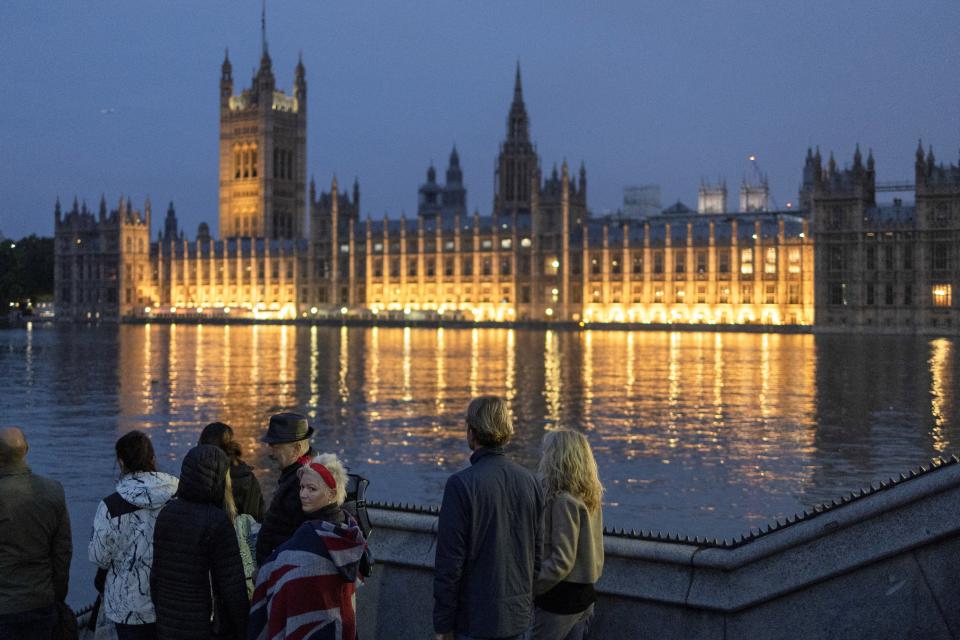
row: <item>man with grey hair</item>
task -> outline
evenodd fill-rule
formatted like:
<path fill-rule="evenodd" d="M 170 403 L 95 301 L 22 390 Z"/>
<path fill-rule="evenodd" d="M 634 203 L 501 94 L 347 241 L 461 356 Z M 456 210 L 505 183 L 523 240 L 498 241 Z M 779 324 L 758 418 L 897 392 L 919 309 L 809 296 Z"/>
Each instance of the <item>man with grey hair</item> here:
<path fill-rule="evenodd" d="M 281 413 L 271 416 L 266 435 L 260 440 L 269 446 L 271 459 L 276 463 L 280 471 L 277 487 L 263 521 L 256 543 L 256 565 L 262 564 L 274 550 L 289 539 L 306 518 L 300 504 L 298 470 L 306 460 L 316 455 L 309 443 L 314 431 L 305 416 L 294 413 Z"/>
<path fill-rule="evenodd" d="M 0 428 L 0 560 L 0 639 L 15 638 L 19 640 L 50 639 L 57 618 L 56 603 L 64 600 L 67 595 L 72 548 L 70 524 L 62 485 L 56 481 L 34 475 L 25 462 L 28 445 L 23 433 L 18 427 Z"/>
<path fill-rule="evenodd" d="M 514 434 L 510 413 L 504 398 L 485 396 L 474 399 L 466 410 L 466 443 L 472 451 L 471 466 L 452 475 L 446 483 L 439 519 L 434 584 L 434 628 L 437 640 L 469 640 L 475 638 L 521 639 L 525 637 L 531 623 L 534 582 L 541 560 L 543 492 L 540 484 L 532 473 L 508 459 L 503 449 Z"/>

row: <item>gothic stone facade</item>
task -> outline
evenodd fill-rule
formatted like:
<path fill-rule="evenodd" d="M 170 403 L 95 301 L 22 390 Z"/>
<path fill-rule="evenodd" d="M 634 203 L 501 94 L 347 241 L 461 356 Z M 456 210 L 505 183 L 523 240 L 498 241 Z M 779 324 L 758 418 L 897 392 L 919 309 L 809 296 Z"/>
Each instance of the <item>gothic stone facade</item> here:
<path fill-rule="evenodd" d="M 212 238 L 205 223 L 191 241 L 180 230 L 171 204 L 158 239 L 150 244 L 150 203 L 140 214 L 127 202 L 108 215 L 103 205 L 98 218 L 76 206 L 64 219 L 57 210 L 57 309 L 60 319 L 75 320 L 151 317 L 262 318 L 290 319 L 329 316 L 419 318 L 508 321 L 521 320 L 662 323 L 813 323 L 813 248 L 804 217 L 793 212 L 667 214 L 643 221 L 592 217 L 587 209 L 587 174 L 582 164 L 574 176 L 565 162 L 545 176 L 531 140 L 519 69 L 495 170 L 495 191 L 490 214 L 469 213 L 457 151 L 452 152 L 444 186 L 438 185 L 431 166 L 415 219 L 361 219 L 359 183 L 354 182 L 352 192 L 341 192 L 335 178 L 329 192 L 318 193 L 313 180 L 306 195 L 306 80 L 302 62 L 297 65 L 292 96 L 277 90 L 266 45 L 250 88 L 234 96 L 230 59 L 221 67 L 220 239 Z"/>
<path fill-rule="evenodd" d="M 813 156 L 809 152 L 803 178 L 812 204 L 816 260 L 816 312 L 818 329 L 834 331 L 872 331 L 931 334 L 957 333 L 960 323 L 957 295 L 960 284 L 960 166 L 936 164 L 932 149 L 925 156 L 921 145 L 917 150 L 915 168 L 915 205 L 906 206 L 896 199 L 892 205 L 879 205 L 876 200 L 875 163 L 871 153 L 864 164 L 858 148 L 850 168 L 840 170 L 832 156 L 824 168 L 819 152 Z"/>

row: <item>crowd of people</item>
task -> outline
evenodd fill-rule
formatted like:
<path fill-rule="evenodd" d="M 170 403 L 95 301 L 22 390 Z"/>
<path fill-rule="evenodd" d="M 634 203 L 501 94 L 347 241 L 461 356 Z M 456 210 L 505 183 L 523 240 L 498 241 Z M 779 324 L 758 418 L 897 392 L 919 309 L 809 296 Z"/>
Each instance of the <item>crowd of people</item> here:
<path fill-rule="evenodd" d="M 266 510 L 260 486 L 228 424 L 208 424 L 182 461 L 179 477 L 159 472 L 151 439 L 141 431 L 128 431 L 114 443 L 119 478 L 114 491 L 98 504 L 88 549 L 89 558 L 98 568 L 96 583 L 99 596 L 90 620 L 90 632 L 96 639 L 136 640 L 279 639 L 288 638 L 356 640 L 357 626 L 356 590 L 370 571 L 370 551 L 356 512 L 347 507 L 349 479 L 345 464 L 333 453 L 319 453 L 309 444 L 315 431 L 301 414 L 283 413 L 272 416 L 263 438 L 281 474 Z M 471 401 L 466 413 L 466 444 L 472 451 L 470 466 L 452 475 L 446 483 L 439 517 L 435 563 L 433 624 L 437 640 L 485 638 L 578 640 L 586 637 L 596 602 L 595 586 L 603 567 L 602 489 L 591 447 L 583 434 L 563 428 L 546 432 L 538 475 L 511 461 L 503 449 L 515 433 L 509 409 L 504 399 L 488 395 Z M 61 483 L 32 474 L 26 463 L 28 444 L 20 428 L 0 428 L 0 640 L 69 637 L 66 598 L 71 552 L 70 524 Z"/>

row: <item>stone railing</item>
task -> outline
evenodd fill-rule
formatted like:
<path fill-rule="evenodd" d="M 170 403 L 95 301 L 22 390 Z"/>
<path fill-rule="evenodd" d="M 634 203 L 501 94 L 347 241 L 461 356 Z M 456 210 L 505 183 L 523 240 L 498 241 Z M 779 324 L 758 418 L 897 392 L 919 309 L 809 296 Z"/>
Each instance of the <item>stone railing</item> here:
<path fill-rule="evenodd" d="M 733 541 L 686 539 L 644 532 L 607 531 L 605 538 L 606 560 L 603 576 L 598 584 L 599 600 L 591 633 L 594 638 L 910 638 L 960 638 L 960 465 L 955 457 L 837 500 Z M 360 638 L 432 638 L 432 585 L 437 511 L 402 505 L 377 505 L 369 510 L 375 528 L 370 541 L 378 564 L 358 594 Z"/>

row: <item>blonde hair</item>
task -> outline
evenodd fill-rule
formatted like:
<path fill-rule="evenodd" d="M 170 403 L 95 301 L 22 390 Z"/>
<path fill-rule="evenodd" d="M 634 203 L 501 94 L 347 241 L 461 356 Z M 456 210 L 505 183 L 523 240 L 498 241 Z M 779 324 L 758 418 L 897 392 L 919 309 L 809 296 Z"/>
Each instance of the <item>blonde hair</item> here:
<path fill-rule="evenodd" d="M 223 508 L 229 518 L 231 523 L 233 523 L 238 515 L 232 489 L 232 482 L 230 474 L 230 468 L 228 465 L 226 473 L 224 485 Z"/>
<path fill-rule="evenodd" d="M 604 490 L 599 478 L 598 467 L 587 438 L 581 433 L 568 429 L 559 429 L 546 432 L 543 441 L 542 455 L 538 469 L 543 478 L 549 495 L 566 492 L 581 499 L 592 513 L 600 508 Z"/>
<path fill-rule="evenodd" d="M 346 498 L 346 487 L 348 480 L 348 475 L 345 467 L 342 462 L 335 454 L 329 453 L 321 453 L 310 460 L 308 464 L 317 463 L 322 464 L 330 473 L 333 477 L 336 484 L 335 490 L 335 502 L 339 507 L 343 504 Z M 309 473 L 324 482 L 319 474 L 307 465 L 303 465 L 297 472 L 298 478 L 302 478 L 304 474 Z"/>
<path fill-rule="evenodd" d="M 485 447 L 500 447 L 507 443 L 514 434 L 512 419 L 505 400 L 496 396 L 481 396 L 471 401 L 467 409 L 466 422 L 473 432 L 477 443 Z"/>

